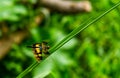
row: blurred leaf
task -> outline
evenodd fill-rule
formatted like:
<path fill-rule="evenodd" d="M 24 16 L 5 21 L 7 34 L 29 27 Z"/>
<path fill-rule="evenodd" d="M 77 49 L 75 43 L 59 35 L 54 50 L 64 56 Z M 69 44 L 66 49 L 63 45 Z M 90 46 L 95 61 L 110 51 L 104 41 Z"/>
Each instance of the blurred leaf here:
<path fill-rule="evenodd" d="M 27 10 L 24 6 L 15 4 L 15 0 L 1 0 L 0 3 L 0 21 L 6 20 L 13 21 L 18 21 L 21 17 L 18 15 L 26 15 L 27 14 Z"/>

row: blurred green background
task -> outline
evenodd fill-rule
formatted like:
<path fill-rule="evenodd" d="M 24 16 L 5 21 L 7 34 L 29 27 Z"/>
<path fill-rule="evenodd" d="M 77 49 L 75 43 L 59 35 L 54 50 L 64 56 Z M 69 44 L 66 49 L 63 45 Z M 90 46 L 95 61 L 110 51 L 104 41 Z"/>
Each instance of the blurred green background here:
<path fill-rule="evenodd" d="M 34 62 L 36 60 L 34 57 L 32 49 L 26 47 L 27 45 L 31 45 L 37 42 L 47 41 L 51 47 L 55 44 L 61 40 L 68 34 L 78 26 L 89 18 L 91 17 L 95 18 L 96 17 L 107 10 L 120 0 L 88 0 L 91 2 L 92 6 L 92 11 L 88 13 L 68 14 L 66 14 L 58 12 L 50 12 L 49 10 L 42 6 L 37 4 L 36 1 L 38 0 L 0 0 L 0 46 L 2 46 L 0 49 L 0 53 L 5 52 L 6 52 L 6 55 L 2 56 L 0 60 L 0 78 L 14 78 L 18 75 Z M 52 56 L 47 59 L 41 64 L 34 69 L 34 70 L 27 74 L 24 78 L 43 78 L 41 77 L 50 78 L 120 78 L 120 7 L 118 7 L 98 21 L 82 32 L 80 33 L 58 50 Z M 4 48 L 8 50 L 6 50 L 2 49 Z"/>

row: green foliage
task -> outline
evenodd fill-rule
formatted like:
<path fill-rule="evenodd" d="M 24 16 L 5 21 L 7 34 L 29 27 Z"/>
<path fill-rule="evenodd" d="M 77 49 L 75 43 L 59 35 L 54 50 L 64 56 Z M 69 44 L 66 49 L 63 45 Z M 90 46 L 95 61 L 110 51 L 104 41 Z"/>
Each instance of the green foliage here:
<path fill-rule="evenodd" d="M 93 11 L 90 13 L 81 14 L 73 15 L 65 15 L 56 13 L 52 13 L 50 18 L 46 18 L 50 20 L 50 23 L 46 24 L 48 25 L 42 24 L 38 27 L 33 28 L 29 28 L 31 34 L 29 38 L 19 45 L 13 45 L 13 48 L 10 53 L 6 56 L 4 60 L 1 61 L 0 69 L 0 76 L 3 78 L 13 78 L 20 74 L 21 72 L 24 74 L 28 74 L 24 77 L 27 78 L 31 78 L 29 77 L 40 78 L 44 77 L 47 78 L 118 78 L 120 77 L 119 73 L 120 73 L 120 43 L 120 34 L 119 36 L 120 30 L 120 25 L 119 21 L 120 21 L 119 7 L 111 12 L 109 13 L 96 23 L 92 24 L 91 27 L 88 28 L 80 33 L 72 39 L 71 40 L 72 36 L 71 35 L 67 37 L 66 36 L 79 25 L 80 25 L 85 21 L 86 23 L 86 19 L 91 18 L 88 22 L 83 25 L 83 28 L 89 22 L 93 20 L 93 17 L 95 17 L 104 12 L 112 6 L 118 2 L 118 0 L 91 0 L 93 7 Z M 51 55 L 44 60 L 39 63 L 33 63 L 35 59 L 31 49 L 29 49 L 25 46 L 35 43 L 33 42 L 40 42 L 43 40 L 48 40 L 51 47 L 50 51 Z M 26 9 L 24 5 L 19 5 L 25 8 L 22 10 L 26 13 L 20 12 L 16 12 L 12 11 L 13 15 L 20 14 L 21 16 L 17 15 L 17 19 L 6 18 L 0 17 L 1 20 L 19 21 L 17 24 L 21 23 L 23 26 L 26 21 L 22 22 L 20 18 L 27 14 L 27 8 Z M 7 2 L 14 3 L 14 7 L 18 6 L 18 5 L 15 0 L 11 0 Z M 29 70 L 29 68 L 33 71 L 26 70 L 26 73 L 23 72 L 30 65 L 32 66 L 28 68 Z M 35 13 L 34 9 L 30 9 L 32 13 L 35 14 Z M 61 42 L 57 45 L 53 45 L 59 42 L 60 40 Z M 72 35 L 76 34 L 76 32 L 75 31 Z M 79 31 L 81 30 L 77 29 L 75 30 Z M 62 41 L 61 41 L 64 38 L 67 38 Z M 33 20 L 32 16 L 28 16 L 32 18 Z M 3 72 L 3 68 L 5 69 Z M 61 45 L 66 44 L 63 46 Z M 3 9 L 6 10 L 8 9 Z M 17 28 L 19 27 L 18 25 Z M 28 27 L 30 26 L 25 26 Z M 52 52 L 55 51 L 54 53 Z"/>
<path fill-rule="evenodd" d="M 19 5 L 15 4 L 16 0 L 0 0 L 0 21 L 6 20 L 11 21 L 18 21 L 20 18 L 20 16 L 23 16 L 27 14 L 27 10 L 26 9 L 23 5 Z"/>

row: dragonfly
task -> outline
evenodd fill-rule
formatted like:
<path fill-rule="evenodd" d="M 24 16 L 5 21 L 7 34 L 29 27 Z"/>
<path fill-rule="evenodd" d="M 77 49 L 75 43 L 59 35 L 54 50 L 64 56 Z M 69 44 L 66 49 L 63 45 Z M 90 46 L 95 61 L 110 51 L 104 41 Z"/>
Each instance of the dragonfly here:
<path fill-rule="evenodd" d="M 36 43 L 31 46 L 28 46 L 26 47 L 33 48 L 34 55 L 36 59 L 38 62 L 43 59 L 43 53 L 45 55 L 49 55 L 50 53 L 48 51 L 50 47 L 51 46 L 46 45 L 49 43 L 45 42 L 41 42 L 43 43 Z"/>

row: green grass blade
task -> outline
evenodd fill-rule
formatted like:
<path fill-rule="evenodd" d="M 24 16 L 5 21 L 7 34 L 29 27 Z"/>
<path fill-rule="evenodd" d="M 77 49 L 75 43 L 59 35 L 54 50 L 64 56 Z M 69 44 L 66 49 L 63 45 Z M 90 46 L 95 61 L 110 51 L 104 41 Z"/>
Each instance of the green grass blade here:
<path fill-rule="evenodd" d="M 75 29 L 62 40 L 57 44 L 50 49 L 49 51 L 52 52 L 56 51 L 58 49 L 66 43 L 76 35 L 87 28 L 88 27 L 92 24 L 99 20 L 101 18 L 114 9 L 118 6 L 120 5 L 120 0 L 117 4 L 102 14 L 92 21 L 88 23 L 88 24 L 83 27 L 84 24 L 83 24 L 79 26 Z"/>
<path fill-rule="evenodd" d="M 15 78 L 21 78 L 31 71 L 34 69 L 32 68 L 35 68 L 39 63 L 40 62 L 35 62 L 25 70 Z"/>
<path fill-rule="evenodd" d="M 114 9 L 120 5 L 120 0 L 118 3 L 108 10 L 102 14 L 92 21 L 87 24 L 86 23 L 86 22 L 82 24 L 75 29 L 62 40 L 57 44 L 50 48 L 50 50 L 49 50 L 53 55 L 52 51 L 53 53 L 55 51 L 61 47 L 70 40 L 76 35 L 87 28 L 88 27 L 92 24 L 94 23 L 107 14 Z M 41 63 L 36 62 L 34 63 L 30 66 L 24 71 L 20 74 L 19 74 L 17 78 L 22 78 L 24 76 L 28 73 L 38 65 Z M 49 58 L 51 56 L 50 54 Z M 84 27 L 83 28 L 83 26 L 84 26 Z M 44 62 L 44 61 L 43 60 L 43 62 Z"/>

